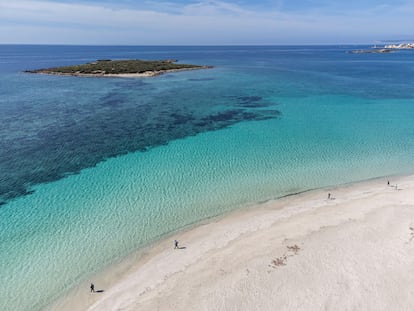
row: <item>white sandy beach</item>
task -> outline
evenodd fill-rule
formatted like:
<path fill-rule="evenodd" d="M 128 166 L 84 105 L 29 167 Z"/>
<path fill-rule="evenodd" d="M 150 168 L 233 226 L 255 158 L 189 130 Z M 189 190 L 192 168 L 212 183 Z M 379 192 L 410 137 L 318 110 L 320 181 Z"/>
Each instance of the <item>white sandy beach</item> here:
<path fill-rule="evenodd" d="M 142 256 L 135 255 L 97 275 L 92 279 L 97 289 L 104 289 L 103 293 L 89 293 L 89 281 L 85 283 L 52 306 L 52 310 L 86 310 L 90 311 L 123 310 L 300 310 L 414 310 L 414 176 L 389 179 L 392 185 L 398 184 L 398 188 L 387 186 L 387 179 L 381 179 L 333 188 L 313 191 L 268 202 L 224 216 L 175 235 L 144 251 Z M 173 239 L 179 240 L 183 249 L 173 250 Z M 331 199 L 327 199 L 328 192 L 332 194 Z"/>

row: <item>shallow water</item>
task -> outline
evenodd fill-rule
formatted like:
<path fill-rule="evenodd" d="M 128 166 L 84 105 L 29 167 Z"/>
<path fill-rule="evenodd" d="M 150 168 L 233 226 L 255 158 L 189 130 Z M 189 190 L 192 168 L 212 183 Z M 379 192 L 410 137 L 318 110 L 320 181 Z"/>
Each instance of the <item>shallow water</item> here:
<path fill-rule="evenodd" d="M 38 310 L 72 286 L 87 279 L 89 274 L 140 247 L 188 224 L 252 203 L 310 189 L 388 175 L 412 173 L 414 156 L 414 77 L 414 53 L 406 51 L 390 54 L 346 54 L 350 47 L 84 47 L 0 46 L 0 195 L 3 203 L 0 209 L 0 310 Z M 111 79 L 63 77 L 23 74 L 21 70 L 91 61 L 103 58 L 119 59 L 134 58 L 155 59 L 176 58 L 182 62 L 216 66 L 214 69 L 175 73 L 147 79 Z"/>

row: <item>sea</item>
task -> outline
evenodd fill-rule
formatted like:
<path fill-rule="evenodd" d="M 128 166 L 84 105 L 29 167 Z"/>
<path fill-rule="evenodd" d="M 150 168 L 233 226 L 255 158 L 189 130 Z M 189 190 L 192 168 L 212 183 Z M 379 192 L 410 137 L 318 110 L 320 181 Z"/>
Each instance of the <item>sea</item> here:
<path fill-rule="evenodd" d="M 352 54 L 351 50 L 369 48 L 363 46 L 85 46 L 0 45 L 0 311 L 32 311 L 41 310 L 79 284 L 85 283 L 88 291 L 90 277 L 116 261 L 187 226 L 235 210 L 295 193 L 374 178 L 412 174 L 414 170 L 414 51 L 399 50 L 392 53 Z M 67 77 L 24 73 L 29 70 L 90 62 L 98 59 L 175 59 L 182 63 L 214 66 L 210 69 L 177 72 L 146 78 L 113 78 Z"/>

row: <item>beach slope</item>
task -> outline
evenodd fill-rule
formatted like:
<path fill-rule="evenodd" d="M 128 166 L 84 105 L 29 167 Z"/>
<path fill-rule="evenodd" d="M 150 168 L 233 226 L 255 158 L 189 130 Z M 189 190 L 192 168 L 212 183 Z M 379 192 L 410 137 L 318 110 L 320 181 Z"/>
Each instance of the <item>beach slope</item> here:
<path fill-rule="evenodd" d="M 87 291 L 88 284 L 58 305 L 58 310 L 73 309 L 94 311 L 121 310 L 303 310 L 414 310 L 414 176 L 394 179 L 389 186 L 386 180 L 377 180 L 327 189 L 313 191 L 268 202 L 226 216 L 177 234 L 167 241 L 160 242 L 137 261 L 128 263 L 127 273 L 107 273 L 95 278 L 105 288 L 105 292 L 92 294 Z M 173 249 L 173 239 L 180 240 L 181 249 Z"/>

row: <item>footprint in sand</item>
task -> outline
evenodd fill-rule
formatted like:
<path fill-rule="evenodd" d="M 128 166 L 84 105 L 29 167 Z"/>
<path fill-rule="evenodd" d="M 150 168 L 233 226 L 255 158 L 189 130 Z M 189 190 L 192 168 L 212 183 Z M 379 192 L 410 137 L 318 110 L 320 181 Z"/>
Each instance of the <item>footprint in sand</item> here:
<path fill-rule="evenodd" d="M 293 256 L 297 255 L 300 249 L 300 248 L 297 244 L 290 246 L 285 246 L 287 247 L 287 251 L 283 256 L 272 259 L 270 264 L 268 266 L 274 269 L 281 266 L 285 266 L 287 263 L 288 258 Z M 413 233 L 414 235 L 414 230 Z"/>

